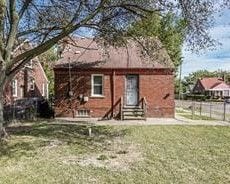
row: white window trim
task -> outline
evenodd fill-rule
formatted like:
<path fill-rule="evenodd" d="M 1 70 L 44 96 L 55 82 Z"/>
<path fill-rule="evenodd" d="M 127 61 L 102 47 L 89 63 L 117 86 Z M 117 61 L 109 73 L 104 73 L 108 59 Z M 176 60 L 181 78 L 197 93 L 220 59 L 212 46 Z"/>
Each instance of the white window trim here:
<path fill-rule="evenodd" d="M 17 97 L 18 96 L 17 93 L 17 89 L 18 91 L 17 86 L 17 79 L 14 79 L 12 85 L 12 95 L 13 97 Z M 15 84 L 15 91 L 13 90 L 14 88 L 13 84 L 14 86 Z M 14 92 L 15 92 L 15 93 L 14 94 Z"/>
<path fill-rule="evenodd" d="M 44 98 L 45 94 L 45 83 L 42 83 L 42 95 Z"/>
<path fill-rule="evenodd" d="M 29 90 L 32 91 L 36 90 L 35 89 L 35 80 L 33 78 L 30 82 Z"/>
<path fill-rule="evenodd" d="M 104 97 L 104 75 L 102 74 L 92 74 L 91 77 L 91 97 Z M 102 77 L 102 94 L 101 95 L 95 94 L 94 93 L 94 78 L 95 76 L 99 76 Z"/>
<path fill-rule="evenodd" d="M 23 98 L 24 98 L 24 89 L 21 85 L 20 90 L 20 97 Z"/>
<path fill-rule="evenodd" d="M 33 69 L 33 60 L 31 60 L 27 63 L 26 67 L 30 69 Z"/>
<path fill-rule="evenodd" d="M 47 81 L 46 86 L 46 98 L 49 99 L 49 83 Z"/>

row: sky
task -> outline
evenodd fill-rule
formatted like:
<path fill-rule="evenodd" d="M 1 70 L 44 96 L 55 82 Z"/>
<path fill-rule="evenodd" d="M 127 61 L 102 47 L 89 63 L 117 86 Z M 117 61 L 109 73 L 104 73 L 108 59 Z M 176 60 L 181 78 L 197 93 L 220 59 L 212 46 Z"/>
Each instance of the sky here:
<path fill-rule="evenodd" d="M 230 71 L 230 10 L 225 10 L 221 15 L 216 13 L 215 18 L 215 23 L 214 27 L 210 30 L 211 36 L 219 42 L 222 44 L 213 51 L 207 51 L 204 53 L 197 55 L 199 54 L 192 53 L 189 51 L 187 51 L 186 46 L 184 46 L 183 51 L 184 62 L 182 65 L 182 77 L 186 76 L 190 73 L 196 71 L 200 69 L 206 69 L 210 71 L 214 71 L 219 69 L 221 70 L 225 70 Z"/>

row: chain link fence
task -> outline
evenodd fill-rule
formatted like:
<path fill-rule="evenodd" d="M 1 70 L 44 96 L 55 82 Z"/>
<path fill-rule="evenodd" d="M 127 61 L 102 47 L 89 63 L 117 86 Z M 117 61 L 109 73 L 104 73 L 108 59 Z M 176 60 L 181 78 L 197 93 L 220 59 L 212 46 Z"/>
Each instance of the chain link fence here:
<path fill-rule="evenodd" d="M 185 112 L 190 115 L 193 119 L 196 117 L 206 117 L 212 119 L 225 121 L 229 121 L 230 123 L 230 103 L 224 102 L 205 102 L 199 101 L 201 102 L 195 101 L 190 101 L 180 100 L 176 100 L 176 105 L 177 111 L 183 110 Z"/>
<path fill-rule="evenodd" d="M 35 120 L 38 118 L 49 118 L 53 117 L 53 111 L 48 101 L 44 99 L 38 98 L 23 98 L 25 99 L 15 100 L 13 104 L 4 106 L 4 118 L 6 122 L 9 122 L 15 120 Z"/>

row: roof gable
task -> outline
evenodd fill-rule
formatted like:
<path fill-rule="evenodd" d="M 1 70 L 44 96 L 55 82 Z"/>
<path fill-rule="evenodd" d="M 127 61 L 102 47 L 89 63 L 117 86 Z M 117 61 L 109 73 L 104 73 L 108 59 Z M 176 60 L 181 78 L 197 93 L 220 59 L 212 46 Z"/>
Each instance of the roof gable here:
<path fill-rule="evenodd" d="M 54 68 L 64 68 L 69 67 L 69 62 L 72 67 L 84 69 L 85 68 L 174 68 L 173 64 L 169 56 L 166 51 L 162 46 L 159 40 L 155 38 L 155 44 L 157 45 L 156 52 L 152 54 L 154 58 L 151 58 L 145 54 L 143 54 L 143 50 L 139 44 L 133 40 L 129 40 L 126 47 L 122 46 L 123 47 L 116 47 L 110 46 L 106 47 L 100 44 L 92 39 L 82 38 L 75 39 L 77 47 L 69 44 L 64 51 L 61 59 L 59 59 Z"/>
<path fill-rule="evenodd" d="M 211 77 L 213 78 L 207 78 L 199 79 L 199 81 L 206 91 L 207 90 L 208 90 L 216 86 L 216 85 L 220 85 L 219 84 L 224 82 L 223 79 L 215 77 Z"/>
<path fill-rule="evenodd" d="M 222 83 L 217 84 L 210 89 L 211 90 L 230 90 L 230 86 L 224 82 L 220 82 Z"/>

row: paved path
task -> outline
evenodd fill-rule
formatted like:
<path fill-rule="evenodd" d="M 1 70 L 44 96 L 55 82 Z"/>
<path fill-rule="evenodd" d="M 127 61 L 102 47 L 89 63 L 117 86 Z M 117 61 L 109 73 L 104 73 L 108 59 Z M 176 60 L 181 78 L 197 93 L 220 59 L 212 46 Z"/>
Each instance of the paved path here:
<path fill-rule="evenodd" d="M 218 121 L 214 120 L 216 121 L 196 120 L 194 120 L 188 119 L 178 115 L 176 115 L 175 119 L 171 118 L 148 118 L 146 121 L 138 120 L 121 121 L 115 120 L 100 120 L 93 118 L 88 119 L 64 118 L 56 118 L 56 120 L 60 121 L 57 123 L 66 123 L 66 120 L 68 123 L 75 124 L 80 124 L 99 125 L 127 125 L 125 126 L 132 125 L 198 125 L 217 126 L 230 126 L 230 122 Z"/>

